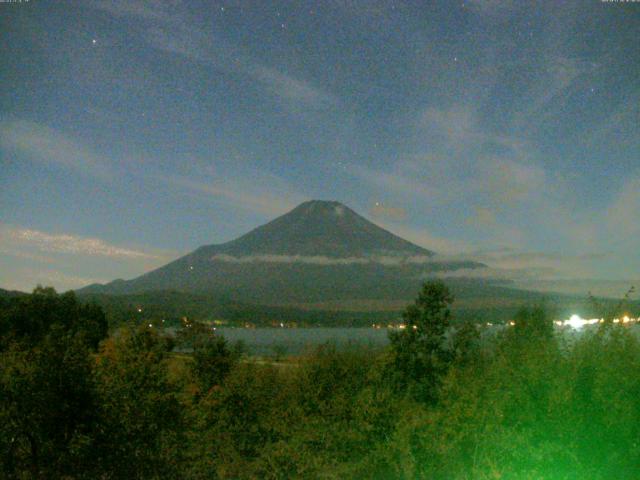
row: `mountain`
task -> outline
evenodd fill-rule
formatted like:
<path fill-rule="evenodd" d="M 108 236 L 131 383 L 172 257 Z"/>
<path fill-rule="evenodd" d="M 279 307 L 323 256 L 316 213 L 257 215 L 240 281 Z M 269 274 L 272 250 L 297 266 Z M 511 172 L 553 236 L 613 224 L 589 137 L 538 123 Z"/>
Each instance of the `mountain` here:
<path fill-rule="evenodd" d="M 0 298 L 10 298 L 22 296 L 27 294 L 23 292 L 14 290 L 7 290 L 0 288 Z"/>
<path fill-rule="evenodd" d="M 338 309 L 347 302 L 374 302 L 412 299 L 424 278 L 437 272 L 465 269 L 478 269 L 487 268 L 482 264 L 467 261 L 441 262 L 434 253 L 399 237 L 369 221 L 339 202 L 314 200 L 303 203 L 289 212 L 227 243 L 204 246 L 162 267 L 131 280 L 116 280 L 105 285 L 92 285 L 79 290 L 79 294 L 136 294 L 166 290 L 202 295 L 222 300 L 262 305 L 307 307 L 331 305 Z"/>

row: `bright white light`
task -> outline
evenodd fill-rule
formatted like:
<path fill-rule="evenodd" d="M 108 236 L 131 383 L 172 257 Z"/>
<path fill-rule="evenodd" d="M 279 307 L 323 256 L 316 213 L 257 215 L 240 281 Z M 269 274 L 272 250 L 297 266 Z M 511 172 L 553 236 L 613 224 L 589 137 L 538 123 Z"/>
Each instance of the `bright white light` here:
<path fill-rule="evenodd" d="M 573 314 L 570 318 L 566 323 L 570 326 L 575 329 L 578 329 L 584 326 L 587 322 L 587 321 L 583 319 L 578 315 Z"/>

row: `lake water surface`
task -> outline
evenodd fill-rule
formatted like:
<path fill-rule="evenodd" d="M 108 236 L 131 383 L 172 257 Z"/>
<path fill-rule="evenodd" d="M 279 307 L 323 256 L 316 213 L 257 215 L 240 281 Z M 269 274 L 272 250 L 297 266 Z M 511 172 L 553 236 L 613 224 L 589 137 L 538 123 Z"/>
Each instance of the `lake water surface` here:
<path fill-rule="evenodd" d="M 367 347 L 381 347 L 388 343 L 388 329 L 360 328 L 319 328 L 218 328 L 217 333 L 222 334 L 231 344 L 239 341 L 243 342 L 247 348 L 249 353 L 257 355 L 270 355 L 277 352 L 283 354 L 298 354 L 310 348 L 327 343 L 335 344 L 338 349 L 357 345 Z"/>
<path fill-rule="evenodd" d="M 217 333 L 221 334 L 232 344 L 239 341 L 243 342 L 248 353 L 253 355 L 298 354 L 317 346 L 328 343 L 334 344 L 338 349 L 355 346 L 370 347 L 383 347 L 389 343 L 387 328 L 318 328 L 218 328 Z M 596 330 L 597 326 L 589 326 L 578 329 L 574 329 L 566 326 L 558 329 L 569 343 L 583 332 Z M 481 329 L 481 337 L 487 339 L 492 337 L 504 328 L 501 324 Z M 635 323 L 628 328 L 640 337 L 640 324 Z"/>

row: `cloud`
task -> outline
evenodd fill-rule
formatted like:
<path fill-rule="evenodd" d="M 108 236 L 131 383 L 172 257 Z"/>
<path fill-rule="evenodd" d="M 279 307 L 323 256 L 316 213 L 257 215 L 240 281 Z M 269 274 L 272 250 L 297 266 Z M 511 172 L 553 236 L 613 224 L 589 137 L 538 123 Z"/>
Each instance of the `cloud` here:
<path fill-rule="evenodd" d="M 103 283 L 114 278 L 128 278 L 162 265 L 176 258 L 180 253 L 174 251 L 116 245 L 98 238 L 80 236 L 72 234 L 46 232 L 34 229 L 0 223 L 0 287 L 30 290 L 38 283 L 61 289 L 77 288 L 93 283 Z M 101 272 L 102 278 L 94 278 L 96 270 Z"/>
<path fill-rule="evenodd" d="M 99 155 L 83 144 L 62 133 L 43 125 L 23 120 L 0 120 L 0 148 L 10 151 L 14 150 L 27 155 L 37 161 L 60 165 L 103 180 L 112 179 L 114 170 L 109 166 L 115 163 Z M 283 213 L 292 208 L 305 199 L 277 176 L 262 174 L 257 179 L 255 173 L 248 172 L 246 179 L 219 178 L 215 181 L 207 182 L 174 175 L 165 175 L 153 173 L 134 173 L 129 170 L 129 175 L 135 175 L 144 180 L 159 180 L 188 190 L 201 192 L 228 200 L 237 207 L 252 211 L 270 215 Z M 269 187 L 258 187 L 265 184 Z"/>
<path fill-rule="evenodd" d="M 542 60 L 542 64 L 536 69 L 535 74 L 529 84 L 528 89 L 524 93 L 525 101 L 520 102 L 512 115 L 512 122 L 515 127 L 524 132 L 548 120 L 550 116 L 557 113 L 564 105 L 571 92 L 571 87 L 576 81 L 595 67 L 565 55 L 557 54 L 549 54 Z"/>
<path fill-rule="evenodd" d="M 2 282 L 2 288 L 27 292 L 29 292 L 39 284 L 45 286 L 52 286 L 59 291 L 64 291 L 78 288 L 95 283 L 107 283 L 107 279 L 62 272 L 62 271 L 54 269 L 44 269 L 40 268 L 36 269 L 20 266 L 13 268 L 11 276 L 6 278 L 0 278 Z"/>
<path fill-rule="evenodd" d="M 485 207 L 476 207 L 475 215 L 467 219 L 467 223 L 470 225 L 475 225 L 482 228 L 494 226 L 496 223 L 496 215 L 493 210 Z"/>
<path fill-rule="evenodd" d="M 147 178 L 161 181 L 175 187 L 201 193 L 226 200 L 233 206 L 242 209 L 267 215 L 281 215 L 306 199 L 298 193 L 294 192 L 290 186 L 279 178 L 272 175 L 263 175 L 259 178 L 241 180 L 224 177 L 213 178 L 209 181 L 203 180 L 193 180 L 189 178 L 175 175 L 163 175 L 149 174 Z M 268 185 L 263 188 L 259 185 Z"/>
<path fill-rule="evenodd" d="M 231 44 L 197 26 L 197 19 L 189 17 L 181 2 L 174 2 L 168 5 L 161 2 L 134 1 L 130 6 L 117 0 L 116 2 L 101 2 L 93 6 L 118 17 L 131 17 L 146 23 L 143 27 L 143 38 L 150 45 L 159 50 L 184 57 L 192 61 L 209 65 L 221 71 L 244 76 L 263 86 L 266 90 L 295 106 L 299 105 L 319 109 L 336 107 L 339 103 L 338 98 L 307 81 L 262 63 L 249 54 L 246 49 Z"/>
<path fill-rule="evenodd" d="M 460 261 L 473 261 L 485 264 L 494 272 L 499 273 L 499 278 L 508 278 L 512 280 L 526 281 L 533 280 L 554 280 L 564 278 L 593 277 L 595 267 L 598 263 L 611 257 L 611 253 L 601 252 L 588 253 L 582 254 L 533 251 L 527 251 L 510 247 L 503 247 L 494 249 L 470 251 L 461 254 L 439 255 L 443 260 Z"/>
<path fill-rule="evenodd" d="M 363 257 L 341 257 L 343 258 L 321 256 L 287 255 L 265 254 L 260 254 L 243 256 L 239 257 L 226 254 L 217 254 L 211 257 L 211 261 L 217 261 L 231 263 L 276 263 L 291 264 L 296 263 L 327 266 L 340 265 L 353 265 L 380 264 L 386 266 L 392 266 L 415 265 L 433 263 L 431 257 L 425 255 L 405 256 L 395 256 L 375 255 Z"/>
<path fill-rule="evenodd" d="M 446 195 L 440 188 L 429 181 L 424 181 L 419 177 L 404 173 L 404 170 L 410 170 L 406 164 L 399 163 L 391 167 L 392 171 L 366 167 L 359 165 L 353 165 L 349 167 L 349 172 L 357 178 L 382 191 L 391 193 L 395 196 L 412 197 L 417 197 L 432 202 L 438 202 L 443 201 L 443 196 Z"/>
<path fill-rule="evenodd" d="M 384 205 L 384 204 L 380 202 L 375 202 L 373 206 L 369 210 L 372 217 L 377 218 L 386 218 L 395 221 L 401 221 L 407 218 L 407 211 L 403 208 Z"/>
<path fill-rule="evenodd" d="M 29 274 L 29 285 L 37 284 L 41 284 L 45 286 L 55 286 L 60 290 L 73 289 L 96 283 L 105 283 L 110 280 L 100 278 L 88 277 L 66 274 L 56 270 L 43 270 L 33 271 L 27 270 L 25 273 Z"/>
<path fill-rule="evenodd" d="M 607 210 L 606 215 L 609 230 L 616 237 L 622 237 L 632 241 L 635 245 L 639 245 L 640 227 L 639 217 L 640 211 L 640 176 L 629 178 L 611 205 Z"/>
<path fill-rule="evenodd" d="M 513 206 L 515 202 L 525 199 L 531 194 L 542 192 L 549 187 L 544 170 L 534 165 L 522 163 L 508 158 L 497 158 L 493 157 L 486 160 L 482 165 L 482 175 L 477 179 L 476 186 L 478 190 L 490 195 L 497 205 Z"/>
<path fill-rule="evenodd" d="M 531 280 L 521 285 L 521 288 L 545 292 L 558 292 L 586 297 L 590 293 L 596 296 L 607 297 L 621 299 L 631 286 L 636 286 L 640 285 L 640 277 L 633 279 L 624 279 L 616 280 L 592 278 L 588 279 L 582 278 L 568 278 L 549 280 Z"/>
<path fill-rule="evenodd" d="M 438 219 L 447 218 L 447 223 L 458 227 L 458 235 L 463 235 L 477 247 L 485 245 L 511 245 L 526 249 L 535 248 L 538 237 L 551 232 L 557 244 L 572 242 L 579 249 L 593 249 L 593 228 L 591 220 L 577 215 L 578 201 L 558 175 L 548 175 L 541 155 L 527 139 L 495 133 L 484 124 L 475 109 L 467 105 L 455 103 L 444 107 L 431 106 L 415 113 L 405 128 L 415 130 L 414 140 L 404 155 L 380 168 L 356 166 L 350 170 L 353 175 L 378 190 L 381 197 L 403 198 L 407 204 L 424 204 L 424 219 L 431 215 Z M 450 251 L 451 242 L 425 238 L 432 249 L 440 251 L 435 245 L 442 245 L 444 252 Z M 431 236 L 441 238 L 445 236 L 429 230 Z"/>
<path fill-rule="evenodd" d="M 27 155 L 34 160 L 46 163 L 51 163 L 74 169 L 82 173 L 105 179 L 111 178 L 111 173 L 107 161 L 95 152 L 64 134 L 41 124 L 23 120 L 0 120 L 0 147 L 4 150 L 20 152 Z"/>
<path fill-rule="evenodd" d="M 0 255 L 3 255 L 23 259 L 37 262 L 42 263 L 54 263 L 57 261 L 50 256 L 41 255 L 36 253 L 22 251 L 16 248 L 8 248 L 4 246 L 0 246 Z M 2 239 L 2 235 L 0 232 L 0 242 Z"/>
<path fill-rule="evenodd" d="M 257 64 L 246 67 L 245 71 L 257 80 L 261 82 L 271 90 L 275 94 L 294 102 L 319 108 L 334 106 L 338 104 L 338 99 L 334 96 L 305 81 L 293 77 L 266 66 Z"/>
<path fill-rule="evenodd" d="M 434 234 L 423 228 L 416 227 L 395 223 L 382 221 L 377 223 L 382 227 L 411 242 L 422 247 L 435 252 L 439 255 L 458 254 L 465 252 L 472 251 L 473 247 L 469 244 L 461 240 L 445 238 Z"/>
<path fill-rule="evenodd" d="M 419 119 L 419 126 L 427 130 L 453 144 L 457 144 L 461 143 L 465 145 L 483 139 L 484 135 L 477 128 L 477 123 L 473 111 L 461 105 L 454 105 L 446 109 L 431 107 L 426 108 Z"/>
<path fill-rule="evenodd" d="M 164 256 L 114 245 L 97 238 L 82 237 L 68 234 L 53 234 L 36 230 L 0 224 L 0 247 L 11 246 L 13 253 L 8 253 L 14 256 L 27 255 L 31 254 L 14 250 L 17 248 L 22 249 L 27 248 L 42 252 L 60 253 L 117 259 L 136 259 L 157 260 L 164 259 Z M 31 255 L 33 260 L 39 258 Z"/>

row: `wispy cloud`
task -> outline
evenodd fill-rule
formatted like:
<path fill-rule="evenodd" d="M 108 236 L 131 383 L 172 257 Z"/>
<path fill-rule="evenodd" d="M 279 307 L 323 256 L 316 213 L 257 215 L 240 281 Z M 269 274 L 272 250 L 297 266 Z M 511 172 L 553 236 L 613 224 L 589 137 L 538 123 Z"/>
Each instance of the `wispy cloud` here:
<path fill-rule="evenodd" d="M 281 215 L 306 199 L 285 182 L 276 176 L 263 174 L 258 178 L 236 179 L 227 176 L 196 180 L 188 177 L 173 175 L 150 174 L 147 178 L 163 182 L 167 185 L 217 198 L 224 200 L 234 207 L 253 212 L 269 215 Z"/>
<path fill-rule="evenodd" d="M 135 259 L 158 260 L 166 258 L 162 255 L 114 245 L 97 238 L 84 237 L 67 234 L 53 234 L 37 230 L 0 224 L 0 248 L 12 247 L 16 253 L 15 248 L 29 248 L 41 252 L 59 253 L 90 256 L 91 257 L 103 257 L 115 259 Z M 20 252 L 25 255 L 29 253 Z"/>
<path fill-rule="evenodd" d="M 325 107 L 333 107 L 338 105 L 339 101 L 337 97 L 308 82 L 292 77 L 273 68 L 258 64 L 245 67 L 245 71 L 254 78 L 261 82 L 275 94 L 281 97 L 294 102 L 318 108 Z"/>
<path fill-rule="evenodd" d="M 106 283 L 109 279 L 87 276 L 64 272 L 60 270 L 48 268 L 43 269 L 41 268 L 36 269 L 22 266 L 13 267 L 11 276 L 6 278 L 0 278 L 2 282 L 2 288 L 29 292 L 39 284 L 45 286 L 53 286 L 59 291 L 64 291 L 78 288 L 95 283 Z"/>
<path fill-rule="evenodd" d="M 369 210 L 372 217 L 380 219 L 386 219 L 394 221 L 401 221 L 406 219 L 407 215 L 406 209 L 389 205 L 384 204 L 380 202 L 375 202 Z"/>
<path fill-rule="evenodd" d="M 151 248 L 143 248 L 115 244 L 102 239 L 66 233 L 56 233 L 0 223 L 0 287 L 30 290 L 38 283 L 51 286 L 63 290 L 85 286 L 91 283 L 101 283 L 117 278 L 130 278 L 148 270 L 156 268 L 180 256 L 181 252 Z M 96 272 L 100 272 L 101 278 L 95 277 Z"/>
<path fill-rule="evenodd" d="M 8 152 L 18 152 L 26 155 L 30 158 L 40 162 L 57 164 L 80 172 L 104 179 L 110 178 L 111 174 L 108 162 L 98 154 L 89 148 L 65 134 L 41 124 L 23 120 L 0 120 L 0 148 Z"/>
<path fill-rule="evenodd" d="M 446 193 L 436 182 L 430 181 L 424 181 L 424 172 L 416 174 L 410 166 L 408 161 L 404 163 L 400 162 L 385 169 L 367 167 L 360 165 L 353 165 L 348 168 L 348 172 L 371 187 L 390 193 L 396 198 L 402 197 L 417 198 L 431 202 L 435 202 L 439 203 L 445 201 Z"/>
<path fill-rule="evenodd" d="M 457 254 L 473 250 L 473 246 L 461 240 L 448 238 L 436 235 L 424 228 L 410 226 L 403 223 L 384 221 L 379 221 L 378 224 L 384 228 L 405 239 L 422 247 L 435 252 L 439 255 L 442 254 Z"/>
<path fill-rule="evenodd" d="M 143 38 L 150 45 L 159 50 L 184 57 L 193 61 L 209 65 L 221 71 L 244 76 L 263 86 L 269 92 L 295 106 L 311 107 L 316 109 L 336 107 L 340 100 L 334 95 L 308 81 L 258 61 L 243 48 L 225 41 L 209 32 L 204 32 L 190 16 L 181 1 L 172 2 L 169 6 L 163 2 L 147 1 L 132 1 L 130 5 L 120 1 L 95 3 L 94 6 L 115 16 L 132 18 L 145 22 L 143 26 Z"/>
<path fill-rule="evenodd" d="M 640 232 L 640 224 L 638 220 L 640 209 L 640 174 L 636 177 L 631 177 L 625 184 L 606 213 L 607 221 L 610 231 L 618 238 L 622 237 L 632 242 L 636 245 L 640 244 L 639 240 Z"/>
<path fill-rule="evenodd" d="M 104 180 L 113 179 L 114 161 L 100 155 L 84 144 L 59 131 L 37 123 L 21 120 L 0 120 L 0 148 L 9 152 L 14 151 L 27 155 L 37 161 L 45 163 L 54 163 L 92 177 Z M 162 182 L 194 192 L 199 192 L 226 200 L 233 206 L 246 210 L 269 215 L 281 214 L 306 199 L 279 177 L 262 173 L 256 179 L 257 171 L 243 179 L 218 176 L 207 183 L 200 174 L 198 181 L 192 178 L 175 175 L 165 175 L 151 172 L 135 173 L 130 171 L 129 175 L 135 175 L 143 181 L 149 180 Z M 51 244 L 53 239 L 46 240 L 35 231 L 33 242 L 37 240 Z M 104 252 L 109 251 L 106 246 L 95 243 L 95 248 Z M 70 249 L 73 242 L 62 239 L 59 244 L 67 244 Z M 85 246 L 89 245 L 90 239 L 84 242 Z"/>

